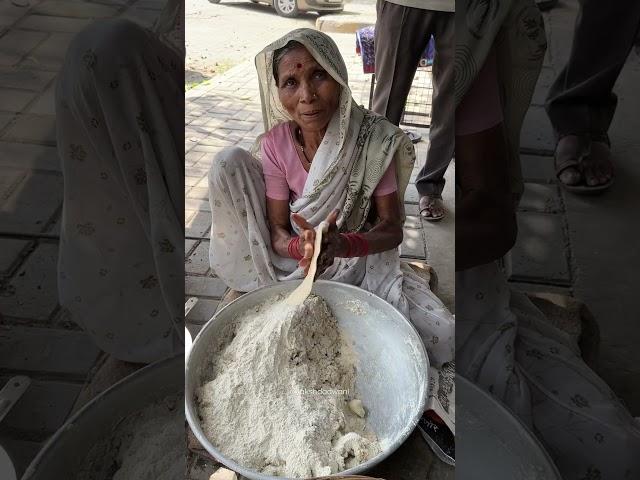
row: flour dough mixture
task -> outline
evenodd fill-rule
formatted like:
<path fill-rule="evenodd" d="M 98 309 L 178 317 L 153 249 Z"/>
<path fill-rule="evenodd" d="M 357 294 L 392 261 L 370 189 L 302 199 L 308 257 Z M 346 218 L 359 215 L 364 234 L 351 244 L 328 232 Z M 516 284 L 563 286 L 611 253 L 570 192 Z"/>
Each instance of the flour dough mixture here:
<path fill-rule="evenodd" d="M 86 458 L 79 474 L 76 480 L 174 480 L 185 477 L 185 446 L 184 411 L 182 407 L 182 398 L 176 395 L 171 395 L 125 418 L 118 423 L 109 439 L 94 446 Z"/>
<path fill-rule="evenodd" d="M 376 436 L 366 424 L 367 400 L 358 398 L 355 389 L 355 356 L 325 301 L 313 295 L 297 306 L 286 304 L 282 295 L 272 299 L 240 316 L 225 335 L 213 347 L 211 364 L 205 367 L 205 382 L 197 393 L 200 416 L 205 434 L 221 452 L 241 465 L 270 475 L 305 478 L 336 473 L 363 463 L 381 452 Z"/>

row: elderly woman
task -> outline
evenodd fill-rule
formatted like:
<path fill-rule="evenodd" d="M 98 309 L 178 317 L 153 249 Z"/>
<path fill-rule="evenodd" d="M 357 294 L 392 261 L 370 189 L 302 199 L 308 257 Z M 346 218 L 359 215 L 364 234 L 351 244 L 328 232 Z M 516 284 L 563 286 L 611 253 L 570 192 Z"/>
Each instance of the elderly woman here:
<path fill-rule="evenodd" d="M 213 220 L 211 233 L 210 262 L 217 275 L 233 290 L 249 291 L 265 284 L 304 277 L 313 252 L 314 227 L 326 219 L 330 225 L 323 239 L 317 278 L 358 285 L 386 300 L 405 314 L 419 331 L 433 365 L 439 366 L 454 359 L 454 319 L 444 305 L 429 289 L 428 281 L 400 263 L 398 245 L 402 242 L 404 213 L 402 201 L 415 159 L 413 146 L 403 132 L 384 118 L 360 107 L 353 101 L 347 81 L 346 67 L 335 43 L 326 35 L 311 29 L 300 29 L 289 33 L 266 48 L 256 56 L 265 131 L 253 148 L 260 160 L 240 148 L 229 148 L 217 156 L 209 175 L 209 192 Z"/>

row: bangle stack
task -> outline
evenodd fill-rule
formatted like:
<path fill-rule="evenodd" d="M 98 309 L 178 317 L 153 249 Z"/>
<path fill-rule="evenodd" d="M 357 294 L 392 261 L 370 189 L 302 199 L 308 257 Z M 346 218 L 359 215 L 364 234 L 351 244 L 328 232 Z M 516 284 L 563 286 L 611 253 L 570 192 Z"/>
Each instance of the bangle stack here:
<path fill-rule="evenodd" d="M 300 260 L 305 257 L 300 253 L 299 249 L 300 237 L 296 236 L 291 238 L 288 244 L 288 252 L 290 257 L 296 260 Z"/>
<path fill-rule="evenodd" d="M 357 233 L 347 233 L 345 234 L 341 234 L 347 241 L 348 249 L 345 258 L 361 257 L 369 255 L 369 245 L 363 234 Z"/>

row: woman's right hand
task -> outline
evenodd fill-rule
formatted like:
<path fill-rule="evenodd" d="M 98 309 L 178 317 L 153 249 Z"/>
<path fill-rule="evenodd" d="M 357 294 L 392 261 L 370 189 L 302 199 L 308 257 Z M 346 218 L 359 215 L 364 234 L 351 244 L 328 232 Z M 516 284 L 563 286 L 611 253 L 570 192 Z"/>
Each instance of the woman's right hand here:
<path fill-rule="evenodd" d="M 299 261 L 298 265 L 304 269 L 305 277 L 308 272 L 314 251 L 315 235 L 315 229 L 305 218 L 296 213 L 292 213 L 292 219 L 301 230 L 300 234 L 299 253 L 304 257 Z"/>

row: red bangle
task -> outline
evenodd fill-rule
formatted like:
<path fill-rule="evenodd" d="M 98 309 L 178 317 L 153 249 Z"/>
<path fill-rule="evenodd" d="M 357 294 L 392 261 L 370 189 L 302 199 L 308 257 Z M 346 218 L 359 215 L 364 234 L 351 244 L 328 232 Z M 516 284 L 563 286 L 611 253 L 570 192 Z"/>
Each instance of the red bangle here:
<path fill-rule="evenodd" d="M 290 257 L 296 260 L 300 260 L 305 257 L 300 253 L 299 248 L 300 236 L 296 236 L 291 238 L 288 244 L 288 252 Z"/>
<path fill-rule="evenodd" d="M 348 249 L 345 258 L 361 257 L 369 255 L 369 245 L 367 241 L 362 234 L 358 233 L 347 233 L 345 234 L 341 234 L 347 241 Z"/>

